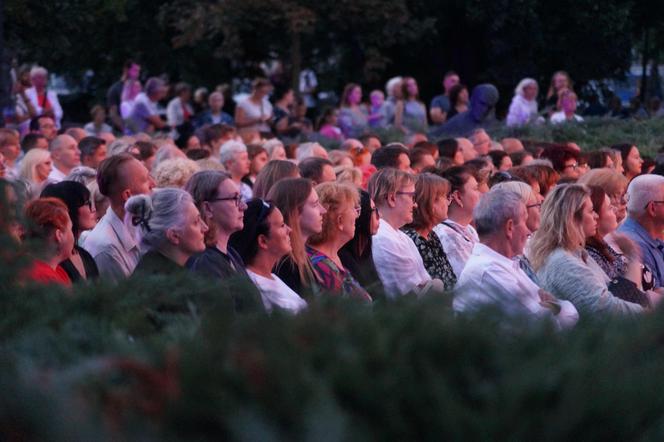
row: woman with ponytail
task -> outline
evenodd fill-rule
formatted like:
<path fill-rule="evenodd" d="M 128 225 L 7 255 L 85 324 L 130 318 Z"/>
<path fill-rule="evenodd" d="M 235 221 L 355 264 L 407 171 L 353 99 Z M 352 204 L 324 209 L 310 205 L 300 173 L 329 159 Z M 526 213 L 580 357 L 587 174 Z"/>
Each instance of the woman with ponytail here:
<path fill-rule="evenodd" d="M 184 269 L 185 264 L 192 255 L 205 250 L 205 233 L 208 229 L 194 203 L 190 194 L 183 190 L 172 188 L 155 190 L 152 195 L 139 195 L 131 197 L 125 204 L 125 210 L 130 222 L 139 229 L 142 249 L 146 251 L 141 258 L 134 273 L 151 274 L 170 274 Z"/>

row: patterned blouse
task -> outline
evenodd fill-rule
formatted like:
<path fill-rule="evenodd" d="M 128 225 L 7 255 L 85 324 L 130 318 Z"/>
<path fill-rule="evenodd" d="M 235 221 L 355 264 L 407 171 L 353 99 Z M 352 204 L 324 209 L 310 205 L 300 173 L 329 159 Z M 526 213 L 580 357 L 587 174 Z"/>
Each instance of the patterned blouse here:
<path fill-rule="evenodd" d="M 428 238 L 422 237 L 415 229 L 409 228 L 403 228 L 403 232 L 411 238 L 415 244 L 422 258 L 425 268 L 431 277 L 442 281 L 446 290 L 452 290 L 457 282 L 457 278 L 437 234 L 433 231 L 429 232 Z"/>
<path fill-rule="evenodd" d="M 328 292 L 345 297 L 350 297 L 362 300 L 368 302 L 372 302 L 372 299 L 368 292 L 361 286 L 349 272 L 342 268 L 340 268 L 326 255 L 316 250 L 311 247 L 307 246 L 306 251 L 317 276 L 320 289 L 324 292 Z"/>

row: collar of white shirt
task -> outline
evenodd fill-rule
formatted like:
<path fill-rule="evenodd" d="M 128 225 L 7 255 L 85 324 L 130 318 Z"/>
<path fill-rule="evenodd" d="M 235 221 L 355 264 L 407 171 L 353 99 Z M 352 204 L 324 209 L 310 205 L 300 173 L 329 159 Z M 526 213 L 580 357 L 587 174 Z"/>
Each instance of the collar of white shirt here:
<path fill-rule="evenodd" d="M 126 251 L 130 251 L 138 246 L 132 232 L 133 228 L 131 229 L 121 220 L 110 206 L 103 218 L 106 218 L 108 223 L 114 231 L 120 243 Z"/>

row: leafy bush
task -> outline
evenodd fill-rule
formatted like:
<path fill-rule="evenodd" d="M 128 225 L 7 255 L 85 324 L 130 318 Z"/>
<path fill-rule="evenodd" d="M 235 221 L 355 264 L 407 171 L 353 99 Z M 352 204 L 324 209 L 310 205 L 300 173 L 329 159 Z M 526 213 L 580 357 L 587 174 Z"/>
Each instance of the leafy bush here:
<path fill-rule="evenodd" d="M 473 318 L 453 317 L 443 299 L 406 300 L 370 307 L 340 300 L 314 303 L 300 316 L 233 313 L 229 294 L 242 288 L 235 284 L 221 286 L 186 277 L 151 277 L 114 286 L 94 285 L 79 288 L 72 294 L 53 288 L 15 288 L 1 295 L 0 340 L 0 435 L 35 440 L 98 440 L 119 438 L 157 440 L 420 440 L 424 439 L 487 440 L 555 440 L 660 439 L 664 430 L 664 400 L 659 387 L 664 370 L 664 329 L 661 311 L 634 321 L 582 321 L 573 331 L 557 332 L 546 326 L 516 322 L 507 329 L 496 311 Z"/>

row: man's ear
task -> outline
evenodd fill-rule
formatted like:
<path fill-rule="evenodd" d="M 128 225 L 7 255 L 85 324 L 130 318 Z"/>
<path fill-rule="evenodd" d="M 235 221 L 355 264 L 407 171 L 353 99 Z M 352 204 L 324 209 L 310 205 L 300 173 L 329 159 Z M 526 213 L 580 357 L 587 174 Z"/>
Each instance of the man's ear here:
<path fill-rule="evenodd" d="M 511 239 L 513 236 L 514 224 L 514 220 L 510 218 L 511 219 L 508 219 L 505 225 L 505 232 L 508 239 Z"/>
<path fill-rule="evenodd" d="M 132 195 L 131 191 L 127 188 L 128 189 L 124 189 L 121 193 L 121 197 L 124 204 Z"/>
<path fill-rule="evenodd" d="M 174 229 L 167 229 L 165 233 L 167 240 L 174 245 L 178 245 L 180 241 L 180 234 Z"/>
<path fill-rule="evenodd" d="M 56 229 L 54 233 L 55 233 L 55 239 L 57 244 L 60 244 L 62 241 L 64 236 L 64 232 L 60 229 Z"/>

